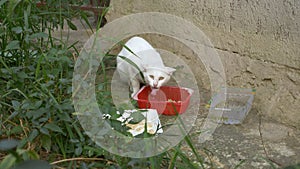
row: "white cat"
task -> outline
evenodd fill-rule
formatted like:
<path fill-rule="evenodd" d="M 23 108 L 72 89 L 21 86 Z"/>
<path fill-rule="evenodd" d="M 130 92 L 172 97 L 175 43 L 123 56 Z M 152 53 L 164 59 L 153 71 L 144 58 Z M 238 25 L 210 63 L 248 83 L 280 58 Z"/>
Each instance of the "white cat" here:
<path fill-rule="evenodd" d="M 123 47 L 119 54 L 118 53 L 119 57 L 117 57 L 117 70 L 121 78 L 121 80 L 129 84 L 131 88 L 132 92 L 131 96 L 133 97 L 140 89 L 140 83 L 144 83 L 139 71 L 127 60 L 128 59 L 137 65 L 136 66 L 141 70 L 144 77 L 146 85 L 150 85 L 152 89 L 157 89 L 169 81 L 172 74 L 176 69 L 169 67 L 167 67 L 164 65 L 159 53 L 144 39 L 140 37 L 133 37 L 125 43 L 125 47 Z M 130 48 L 129 52 L 126 48 Z M 121 57 L 125 57 L 125 59 Z"/>

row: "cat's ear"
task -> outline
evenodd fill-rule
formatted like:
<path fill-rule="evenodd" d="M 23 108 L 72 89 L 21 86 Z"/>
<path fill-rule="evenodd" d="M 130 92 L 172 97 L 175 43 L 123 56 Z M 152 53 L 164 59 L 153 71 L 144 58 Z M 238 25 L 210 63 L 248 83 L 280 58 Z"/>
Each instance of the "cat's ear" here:
<path fill-rule="evenodd" d="M 176 69 L 169 67 L 165 67 L 166 72 L 170 75 L 172 75 L 172 73 L 176 71 Z"/>

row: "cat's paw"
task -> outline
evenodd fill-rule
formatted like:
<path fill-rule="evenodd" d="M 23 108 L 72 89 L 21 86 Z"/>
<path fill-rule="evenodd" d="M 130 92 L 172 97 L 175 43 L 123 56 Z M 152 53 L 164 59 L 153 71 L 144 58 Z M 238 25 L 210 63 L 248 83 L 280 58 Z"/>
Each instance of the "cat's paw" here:
<path fill-rule="evenodd" d="M 138 92 L 139 90 L 139 82 L 138 85 L 134 86 L 133 87 L 133 91 L 131 95 L 132 99 Z"/>

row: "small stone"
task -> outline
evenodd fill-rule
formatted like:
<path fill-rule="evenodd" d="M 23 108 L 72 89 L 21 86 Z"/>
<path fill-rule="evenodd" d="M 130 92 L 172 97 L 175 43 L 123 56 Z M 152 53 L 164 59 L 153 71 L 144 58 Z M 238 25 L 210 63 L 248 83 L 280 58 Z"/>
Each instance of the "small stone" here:
<path fill-rule="evenodd" d="M 298 79 L 299 81 L 300 77 L 300 76 L 293 72 L 289 72 L 288 74 L 287 72 L 287 76 L 292 82 L 296 83 Z"/>
<path fill-rule="evenodd" d="M 252 73 L 250 66 L 249 65 L 246 69 L 247 72 L 251 72 Z"/>
<path fill-rule="evenodd" d="M 228 40 L 228 44 L 232 46 L 236 45 L 235 44 L 235 42 L 231 40 Z"/>
<path fill-rule="evenodd" d="M 229 158 L 233 155 L 230 154 L 227 154 L 226 157 Z"/>

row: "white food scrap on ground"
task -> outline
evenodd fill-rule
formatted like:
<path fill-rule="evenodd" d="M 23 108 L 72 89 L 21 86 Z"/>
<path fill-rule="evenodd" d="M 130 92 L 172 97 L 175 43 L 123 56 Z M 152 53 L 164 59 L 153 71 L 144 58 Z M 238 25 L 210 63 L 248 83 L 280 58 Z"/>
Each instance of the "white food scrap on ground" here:
<path fill-rule="evenodd" d="M 149 134 L 153 134 L 157 133 L 158 134 L 163 133 L 163 129 L 161 128 L 161 124 L 158 115 L 157 110 L 153 109 L 144 109 L 141 113 L 146 117 L 147 121 L 147 131 Z M 129 132 L 134 136 L 141 134 L 144 132 L 145 124 L 145 119 L 136 124 L 131 124 L 129 123 L 132 118 L 130 118 L 131 113 L 138 111 L 139 110 L 134 109 L 132 110 L 125 110 L 121 117 L 120 116 L 117 120 L 123 123 L 130 128 L 132 128 L 127 131 Z"/>

